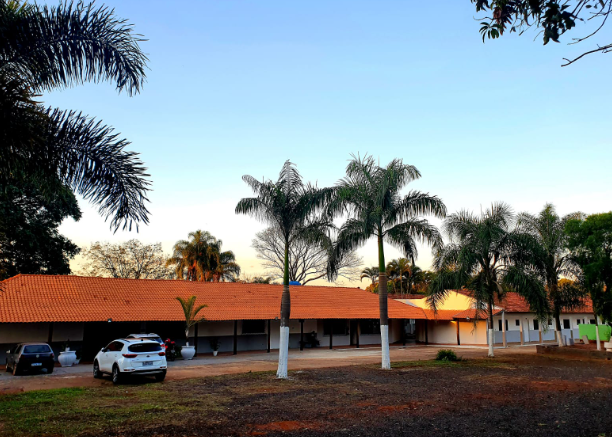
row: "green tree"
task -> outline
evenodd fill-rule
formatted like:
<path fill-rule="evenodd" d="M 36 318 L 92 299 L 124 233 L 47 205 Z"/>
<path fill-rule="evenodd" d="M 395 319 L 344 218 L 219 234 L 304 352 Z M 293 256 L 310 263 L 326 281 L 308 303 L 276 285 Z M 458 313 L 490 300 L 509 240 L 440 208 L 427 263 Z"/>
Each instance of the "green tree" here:
<path fill-rule="evenodd" d="M 496 39 L 507 33 L 517 32 L 521 34 L 532 28 L 536 29 L 542 36 L 543 44 L 547 45 L 551 41 L 559 43 L 561 36 L 575 27 L 578 22 L 595 22 L 594 31 L 590 30 L 581 37 L 573 38 L 571 44 L 576 44 L 596 36 L 604 26 L 612 9 L 612 0 L 575 0 L 571 1 L 561 0 L 471 0 L 476 6 L 476 11 L 491 14 L 482 18 L 480 31 L 484 43 L 485 38 Z M 598 44 L 597 48 L 587 51 L 571 60 L 566 58 L 564 66 L 569 65 L 589 54 L 596 53 L 607 53 L 612 51 L 612 44 Z"/>
<path fill-rule="evenodd" d="M 235 261 L 235 255 L 230 251 L 221 251 L 222 241 L 217 239 L 206 231 L 199 230 L 189 233 L 189 240 L 181 240 L 174 244 L 172 256 L 166 262 L 166 266 L 174 266 L 176 275 L 178 279 L 185 279 L 191 281 L 211 281 L 215 282 L 224 281 L 228 281 L 235 276 L 240 274 L 240 267 Z"/>
<path fill-rule="evenodd" d="M 0 190 L 0 281 L 18 274 L 70 274 L 70 261 L 79 251 L 78 247 L 59 233 L 58 228 L 64 219 L 70 217 L 77 220 L 82 216 L 74 195 L 68 188 L 58 189 L 51 195 L 43 195 L 37 184 L 30 182 L 17 187 L 9 185 Z"/>
<path fill-rule="evenodd" d="M 515 291 L 526 299 L 532 309 L 541 320 L 547 319 L 549 308 L 544 287 L 532 268 L 534 253 L 538 246 L 536 240 L 528 234 L 515 230 L 515 216 L 510 207 L 503 203 L 496 203 L 478 217 L 465 210 L 448 216 L 443 223 L 443 230 L 451 242 L 436 253 L 434 263 L 437 275 L 430 287 L 428 295 L 428 303 L 435 310 L 447 297 L 451 290 L 461 288 L 471 291 L 477 311 L 487 313 L 489 322 L 488 332 L 489 356 L 494 358 L 493 310 L 495 299 L 502 300 L 507 291 Z"/>
<path fill-rule="evenodd" d="M 546 290 L 552 307 L 552 312 L 556 326 L 557 341 L 559 346 L 564 346 L 560 316 L 561 312 L 578 308 L 584 305 L 584 290 L 572 281 L 561 281 L 562 278 L 577 280 L 580 275 L 580 268 L 572 258 L 567 246 L 567 235 L 564 230 L 569 220 L 579 218 L 580 214 L 574 213 L 561 218 L 556 212 L 553 204 L 546 204 L 543 210 L 537 215 L 523 213 L 518 216 L 517 226 L 519 230 L 532 235 L 539 245 L 534 252 L 536 256 L 533 266 Z"/>
<path fill-rule="evenodd" d="M 249 185 L 256 197 L 241 199 L 236 207 L 236 214 L 249 214 L 277 229 L 282 233 L 284 245 L 283 249 L 284 259 L 283 289 L 281 301 L 281 313 L 278 377 L 287 378 L 287 368 L 289 337 L 290 303 L 289 270 L 289 261 L 290 239 L 294 236 L 314 242 L 326 235 L 324 231 L 329 227 L 329 223 L 325 221 L 320 221 L 316 215 L 325 205 L 332 195 L 332 189 L 320 189 L 310 184 L 304 184 L 301 176 L 295 167 L 290 161 L 286 161 L 276 182 L 269 180 L 260 181 L 248 175 L 243 176 L 243 180 Z"/>
<path fill-rule="evenodd" d="M 372 284 L 376 283 L 379 277 L 379 269 L 376 265 L 372 267 L 368 267 L 363 270 L 361 275 L 360 278 L 362 280 L 365 278 L 370 279 Z"/>
<path fill-rule="evenodd" d="M 180 303 L 184 313 L 185 321 L 185 325 L 186 345 L 189 346 L 189 331 L 191 327 L 205 320 L 205 317 L 198 318 L 198 313 L 203 309 L 208 306 L 204 304 L 195 307 L 196 296 L 191 296 L 190 298 L 184 299 L 180 297 L 175 297 Z"/>
<path fill-rule="evenodd" d="M 582 269 L 581 282 L 593 300 L 595 313 L 605 321 L 612 323 L 612 212 L 591 215 L 583 219 L 568 220 L 566 227 L 568 238 L 568 247 L 571 251 L 573 258 Z"/>
<path fill-rule="evenodd" d="M 410 294 L 414 285 L 420 281 L 423 274 L 422 269 L 417 266 L 412 262 L 405 258 L 398 258 L 388 263 L 387 268 L 388 276 L 399 281 L 399 291 L 402 295 L 404 291 L 403 284 L 406 283 L 406 291 Z"/>
<path fill-rule="evenodd" d="M 436 246 L 441 244 L 441 238 L 437 229 L 420 216 L 430 214 L 443 218 L 447 212 L 443 203 L 438 197 L 412 190 L 405 197 L 399 193 L 408 184 L 422 176 L 414 166 L 404 164 L 401 159 L 394 159 L 385 167 L 378 166 L 372 156 L 354 157 L 346 168 L 346 177 L 338 183 L 334 200 L 329 204 L 329 213 L 333 216 L 348 214 L 348 218 L 340 229 L 336 245 L 336 253 L 338 257 L 363 245 L 372 237 L 377 238 L 379 266 L 379 297 L 382 353 L 382 369 L 390 369 L 388 330 L 387 289 L 387 277 L 384 250 L 384 242 L 390 243 L 402 251 L 406 257 L 417 258 L 417 241 L 427 242 Z M 334 272 L 333 261 L 330 270 Z"/>
<path fill-rule="evenodd" d="M 148 222 L 147 198 L 148 184 L 146 170 L 135 153 L 123 150 L 129 143 L 108 127 L 80 113 L 45 107 L 37 101 L 40 93 L 60 89 L 89 81 L 115 81 L 117 90 L 126 92 L 131 95 L 139 92 L 145 78 L 146 58 L 140 49 L 139 42 L 143 41 L 126 21 L 115 16 L 112 10 L 91 4 L 66 2 L 54 8 L 12 0 L 0 0 L 0 116 L 0 185 L 23 187 L 34 181 L 39 184 L 41 194 L 53 197 L 55 192 L 64 190 L 66 186 L 98 206 L 100 214 L 111 221 L 111 228 L 130 228 L 135 224 Z"/>

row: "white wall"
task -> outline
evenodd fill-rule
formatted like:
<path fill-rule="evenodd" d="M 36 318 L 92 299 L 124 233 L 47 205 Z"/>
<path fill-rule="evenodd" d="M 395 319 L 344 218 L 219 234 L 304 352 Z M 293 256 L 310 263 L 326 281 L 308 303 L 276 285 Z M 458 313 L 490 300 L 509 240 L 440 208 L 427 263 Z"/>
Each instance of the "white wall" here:
<path fill-rule="evenodd" d="M 486 321 L 479 321 L 475 324 L 471 322 L 460 322 L 459 325 L 460 335 L 460 339 L 461 345 L 479 344 L 483 345 L 487 344 L 487 331 L 486 327 L 487 325 Z"/>

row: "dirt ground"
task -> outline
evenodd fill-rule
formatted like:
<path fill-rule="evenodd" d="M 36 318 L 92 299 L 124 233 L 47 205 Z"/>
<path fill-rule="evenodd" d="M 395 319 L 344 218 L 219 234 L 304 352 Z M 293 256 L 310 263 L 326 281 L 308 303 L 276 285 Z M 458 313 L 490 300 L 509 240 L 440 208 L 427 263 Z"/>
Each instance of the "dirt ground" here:
<path fill-rule="evenodd" d="M 159 384 L 140 384 L 112 387 L 55 390 L 0 396 L 0 435 L 24 435 L 197 436 L 202 435 L 259 436 L 295 435 L 364 436 L 428 435 L 445 436 L 612 436 L 612 363 L 601 360 L 582 360 L 527 354 L 506 355 L 493 359 L 469 359 L 456 363 L 442 363 L 434 361 L 396 362 L 392 371 L 382 371 L 374 364 L 293 371 L 289 381 L 278 381 L 272 372 L 252 373 L 170 381 Z"/>

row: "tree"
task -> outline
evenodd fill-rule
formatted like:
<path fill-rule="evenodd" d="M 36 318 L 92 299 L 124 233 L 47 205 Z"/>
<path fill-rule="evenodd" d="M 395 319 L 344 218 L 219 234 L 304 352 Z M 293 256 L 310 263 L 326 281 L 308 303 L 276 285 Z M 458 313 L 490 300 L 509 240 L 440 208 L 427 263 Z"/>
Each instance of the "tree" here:
<path fill-rule="evenodd" d="M 400 191 L 410 182 L 420 178 L 421 174 L 414 166 L 406 165 L 399 159 L 394 159 L 385 167 L 377 166 L 372 156 L 353 157 L 346 170 L 346 177 L 338 183 L 336 195 L 329 207 L 329 213 L 334 216 L 348 214 L 348 218 L 340 230 L 336 246 L 336 253 L 338 257 L 363 245 L 372 237 L 377 238 L 379 265 L 379 297 L 382 353 L 382 369 L 390 369 L 388 330 L 387 289 L 387 277 L 383 242 L 388 242 L 400 249 L 406 257 L 417 258 L 417 241 L 427 242 L 435 246 L 441 244 L 441 238 L 437 229 L 419 216 L 432 214 L 438 217 L 445 217 L 446 209 L 443 203 L 438 197 L 412 190 L 405 196 L 400 196 Z M 332 262 L 331 270 L 333 274 L 335 267 Z"/>
<path fill-rule="evenodd" d="M 593 302 L 595 313 L 606 322 L 612 322 L 612 212 L 592 215 L 585 218 L 569 220 L 566 225 L 566 230 L 568 237 L 568 247 L 572 254 L 573 260 L 581 267 L 582 273 L 580 280 Z"/>
<path fill-rule="evenodd" d="M 403 287 L 404 279 L 406 279 L 407 293 L 411 293 L 413 285 L 417 283 L 422 275 L 422 270 L 412 262 L 411 264 L 406 258 L 399 258 L 388 263 L 387 267 L 388 277 L 399 280 L 399 290 L 400 294 L 403 294 Z"/>
<path fill-rule="evenodd" d="M 360 279 L 362 280 L 366 278 L 371 280 L 372 285 L 376 283 L 379 277 L 379 269 L 376 265 L 372 267 L 368 267 L 364 269 L 361 273 Z"/>
<path fill-rule="evenodd" d="M 537 242 L 532 236 L 514 229 L 515 216 L 510 207 L 503 203 L 496 203 L 478 217 L 464 210 L 451 215 L 444 220 L 443 229 L 450 242 L 436 253 L 433 264 L 437 274 L 430 286 L 427 300 L 430 306 L 436 310 L 453 289 L 465 288 L 471 292 L 474 299 L 477 313 L 485 312 L 488 316 L 489 357 L 494 357 L 493 310 L 495 300 L 503 300 L 506 292 L 513 291 L 523 296 L 541 321 L 547 319 L 549 308 L 545 290 L 533 267 L 534 252 L 538 247 Z"/>
<path fill-rule="evenodd" d="M 293 235 L 310 242 L 320 242 L 330 224 L 324 220 L 318 220 L 317 214 L 331 197 L 333 190 L 329 189 L 320 189 L 310 184 L 304 184 L 301 176 L 293 164 L 288 159 L 283 166 L 276 182 L 269 180 L 259 181 L 248 175 L 243 176 L 243 180 L 249 185 L 256 197 L 241 199 L 236 207 L 236 213 L 251 215 L 273 227 L 277 227 L 283 238 L 283 255 L 284 259 L 283 286 L 281 301 L 281 320 L 280 327 L 279 360 L 277 378 L 288 378 L 287 367 L 289 339 L 290 306 L 289 265 L 290 241 Z"/>
<path fill-rule="evenodd" d="M 334 244 L 330 237 L 324 244 L 309 241 L 300 237 L 299 233 L 295 232 L 289 238 L 289 280 L 299 282 L 303 285 L 313 281 L 327 277 L 328 258 L 329 258 L 328 248 Z M 284 239 L 282 231 L 277 227 L 270 227 L 256 234 L 256 238 L 252 242 L 252 247 L 257 251 L 257 258 L 261 259 L 266 270 L 270 272 L 275 280 L 282 278 L 284 273 Z M 352 251 L 342 259 L 338 268 L 338 276 L 351 281 L 356 280 L 362 260 Z"/>
<path fill-rule="evenodd" d="M 38 183 L 41 195 L 52 196 L 68 187 L 99 207 L 100 214 L 110 220 L 111 228 L 130 228 L 135 224 L 148 222 L 147 198 L 148 184 L 146 170 L 135 153 L 123 150 L 129 143 L 102 123 L 77 112 L 48 108 L 36 101 L 40 93 L 92 81 L 115 81 L 117 90 L 126 92 L 131 95 L 138 93 L 145 79 L 146 58 L 138 46 L 142 40 L 124 20 L 115 16 L 113 10 L 84 3 L 63 3 L 56 7 L 40 6 L 36 4 L 7 0 L 0 0 L 0 126 L 0 185 L 22 187 L 34 182 Z"/>
<path fill-rule="evenodd" d="M 139 279 L 170 279 L 174 278 L 174 272 L 166 266 L 167 257 L 163 252 L 161 243 L 144 244 L 135 238 L 126 242 L 116 244 L 96 242 L 91 244 L 89 248 L 84 249 L 81 254 L 85 261 L 81 271 L 81 275 L 88 276 Z"/>
<path fill-rule="evenodd" d="M 483 18 L 480 30 L 484 43 L 485 38 L 493 39 L 501 37 L 506 31 L 510 33 L 515 32 L 521 34 L 531 28 L 537 29 L 542 36 L 543 44 L 546 45 L 551 41 L 559 43 L 561 36 L 575 27 L 578 22 L 588 22 L 593 21 L 595 25 L 594 31 L 572 40 L 571 44 L 577 44 L 597 35 L 605 24 L 612 9 L 612 0 L 576 0 L 572 1 L 560 0 L 471 0 L 476 6 L 476 11 L 492 14 Z M 569 65 L 589 54 L 600 52 L 605 53 L 612 51 L 612 44 L 603 44 L 594 49 L 587 51 L 571 60 L 564 57 L 566 63 L 561 66 Z"/>
<path fill-rule="evenodd" d="M 59 234 L 58 228 L 64 219 L 70 217 L 77 220 L 82 216 L 73 193 L 66 187 L 56 190 L 50 195 L 43 195 L 37 183 L 27 182 L 20 186 L 6 185 L 0 192 L 0 281 L 18 274 L 70 274 L 70 260 L 79 252 L 79 248 L 69 240 Z"/>
<path fill-rule="evenodd" d="M 178 279 L 185 279 L 191 281 L 209 281 L 216 282 L 229 280 L 236 275 L 240 275 L 240 267 L 235 261 L 235 255 L 230 251 L 223 252 L 221 249 L 222 245 L 222 241 L 217 239 L 208 232 L 199 230 L 189 233 L 190 240 L 180 240 L 174 245 L 173 254 L 166 262 L 166 266 L 174 266 L 176 275 Z"/>
<path fill-rule="evenodd" d="M 274 280 L 275 279 L 269 276 L 253 275 L 255 276 L 247 275 L 236 275 L 231 277 L 229 281 L 230 282 L 249 284 L 249 283 L 256 284 L 275 284 Z"/>
<path fill-rule="evenodd" d="M 196 296 L 191 296 L 190 298 L 184 299 L 180 297 L 175 297 L 180 303 L 184 313 L 185 319 L 185 325 L 186 345 L 189 346 L 189 331 L 191 327 L 205 320 L 205 317 L 197 317 L 199 312 L 208 306 L 204 304 L 195 307 Z"/>
<path fill-rule="evenodd" d="M 561 326 L 560 315 L 562 311 L 571 310 L 584 306 L 584 290 L 573 281 L 562 281 L 562 278 L 577 280 L 580 275 L 580 268 L 572 258 L 567 246 L 567 236 L 565 228 L 568 221 L 580 217 L 577 213 L 571 214 L 562 218 L 558 216 L 552 204 L 546 204 L 544 208 L 537 216 L 522 212 L 518 217 L 518 229 L 531 235 L 538 243 L 534 268 L 547 291 L 552 308 L 552 312 L 556 325 L 557 342 L 559 346 L 565 346 L 561 332 Z"/>

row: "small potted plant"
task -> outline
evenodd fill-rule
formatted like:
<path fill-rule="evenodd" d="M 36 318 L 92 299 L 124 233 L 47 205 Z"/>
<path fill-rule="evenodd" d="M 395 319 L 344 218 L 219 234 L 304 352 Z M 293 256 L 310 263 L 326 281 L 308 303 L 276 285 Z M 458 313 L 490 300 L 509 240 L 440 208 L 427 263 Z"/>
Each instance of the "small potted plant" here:
<path fill-rule="evenodd" d="M 220 340 L 219 342 L 218 338 L 214 338 L 210 339 L 210 346 L 213 352 L 213 356 L 217 356 L 220 345 Z"/>
<path fill-rule="evenodd" d="M 71 367 L 77 363 L 77 357 L 75 351 L 70 351 L 69 339 L 65 344 L 64 351 L 60 352 L 58 359 L 58 361 L 62 367 Z"/>
<path fill-rule="evenodd" d="M 191 327 L 204 320 L 204 317 L 198 318 L 198 313 L 203 309 L 208 306 L 203 304 L 204 305 L 195 306 L 196 296 L 192 296 L 186 300 L 180 297 L 175 298 L 181 303 L 185 318 L 185 324 L 186 346 L 182 347 L 180 352 L 184 360 L 191 360 L 195 354 L 195 347 L 189 345 L 189 331 Z"/>

